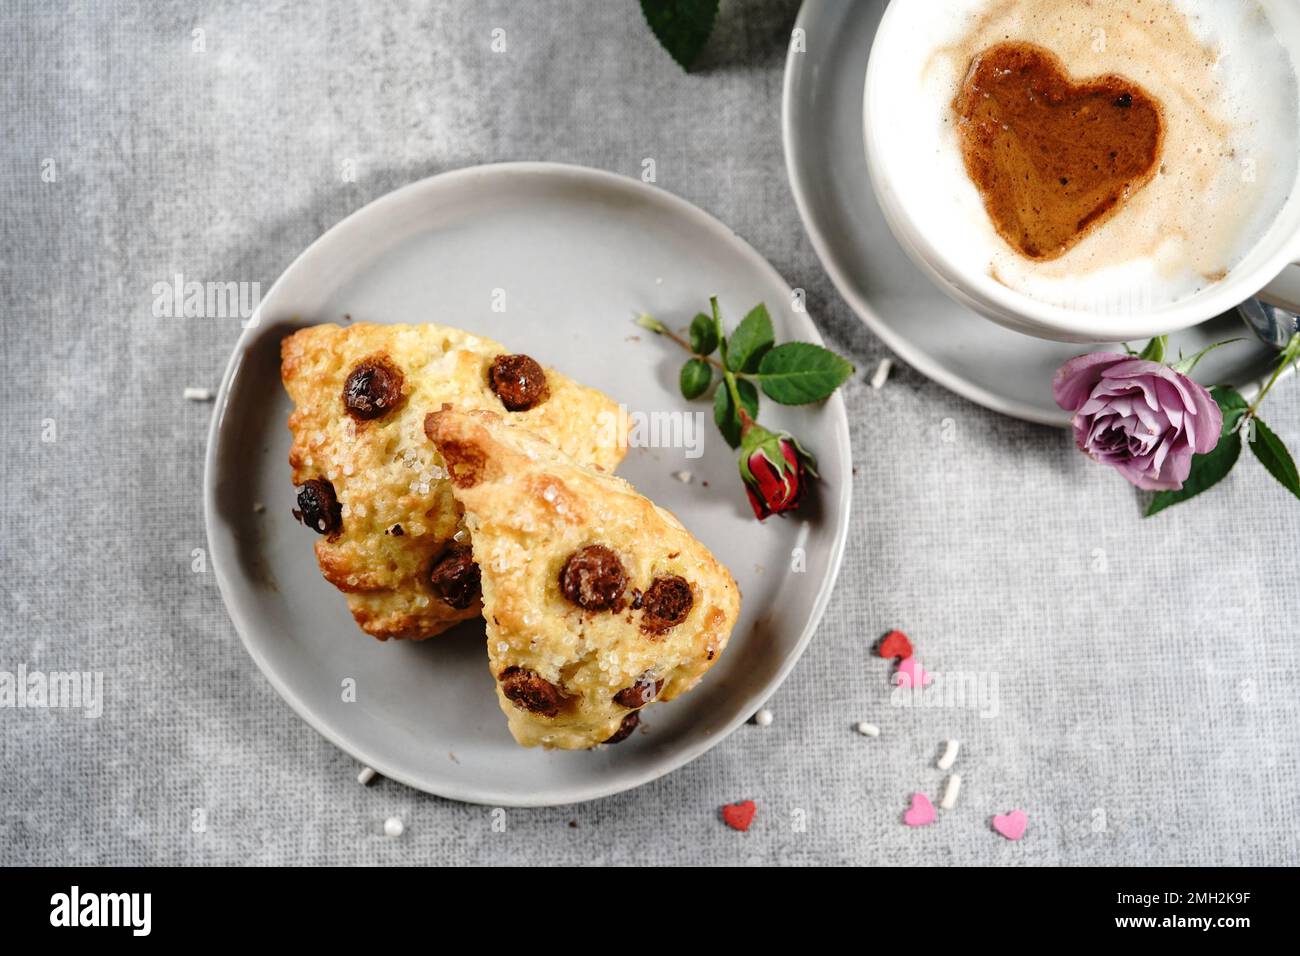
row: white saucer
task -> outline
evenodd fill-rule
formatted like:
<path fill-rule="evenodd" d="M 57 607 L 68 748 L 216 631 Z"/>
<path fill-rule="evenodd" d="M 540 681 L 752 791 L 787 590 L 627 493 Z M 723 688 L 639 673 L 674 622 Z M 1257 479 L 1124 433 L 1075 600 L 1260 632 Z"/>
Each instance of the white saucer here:
<path fill-rule="evenodd" d="M 954 302 L 931 283 L 906 256 L 889 231 L 871 189 L 863 147 L 862 112 L 863 84 L 870 51 L 884 3 L 806 0 L 795 25 L 803 31 L 806 53 L 792 44 L 786 67 L 783 103 L 783 137 L 789 177 L 798 209 L 813 246 L 840 293 L 866 324 L 904 361 L 943 386 L 994 411 L 1039 423 L 1065 425 L 1069 416 L 1054 405 L 1050 388 L 1051 375 L 1064 360 L 1089 348 L 1035 339 L 999 327 Z M 1170 337 L 1171 349 L 1188 355 L 1213 342 L 1240 336 L 1247 339 L 1211 353 L 1197 368 L 1195 377 L 1204 384 L 1233 384 L 1250 398 L 1274 365 L 1277 354 L 1256 341 L 1234 313 Z"/>

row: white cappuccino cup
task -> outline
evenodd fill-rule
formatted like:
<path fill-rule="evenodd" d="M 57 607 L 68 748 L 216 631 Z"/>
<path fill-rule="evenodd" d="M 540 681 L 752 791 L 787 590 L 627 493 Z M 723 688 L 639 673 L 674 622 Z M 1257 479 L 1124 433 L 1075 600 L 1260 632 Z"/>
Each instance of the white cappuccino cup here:
<path fill-rule="evenodd" d="M 1043 338 L 1087 343 L 1134 341 L 1197 325 L 1255 296 L 1300 313 L 1300 269 L 1287 269 L 1300 258 L 1300 5 L 1296 0 L 1149 0 L 1143 5 L 1072 0 L 891 0 L 874 40 L 864 90 L 864 139 L 871 182 L 889 227 L 910 257 L 952 298 L 1001 325 Z M 1114 73 L 1140 86 L 1164 105 L 1165 129 L 1159 171 L 1112 215 L 1056 259 L 1035 262 L 1019 253 L 999 235 L 963 165 L 954 100 L 977 53 L 1003 40 L 1031 43 L 1055 54 L 1075 82 Z"/>

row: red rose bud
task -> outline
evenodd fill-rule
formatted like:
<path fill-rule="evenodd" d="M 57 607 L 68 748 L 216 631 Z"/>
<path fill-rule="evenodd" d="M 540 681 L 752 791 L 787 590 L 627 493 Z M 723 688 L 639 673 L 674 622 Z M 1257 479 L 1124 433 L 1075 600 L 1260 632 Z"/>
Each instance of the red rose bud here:
<path fill-rule="evenodd" d="M 770 515 L 791 511 L 797 508 L 806 489 L 810 477 L 817 477 L 814 460 L 790 433 L 769 431 L 756 423 L 742 410 L 742 436 L 739 467 L 751 505 L 758 520 L 763 521 Z"/>

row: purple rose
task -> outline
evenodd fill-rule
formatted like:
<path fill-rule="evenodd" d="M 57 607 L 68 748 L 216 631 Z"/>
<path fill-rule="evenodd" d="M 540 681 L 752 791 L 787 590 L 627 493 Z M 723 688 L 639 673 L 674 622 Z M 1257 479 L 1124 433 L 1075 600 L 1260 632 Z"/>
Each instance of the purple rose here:
<path fill-rule="evenodd" d="M 1189 473 L 1193 454 L 1206 454 L 1217 445 L 1222 425 L 1221 410 L 1207 390 L 1186 376 L 1165 365 L 1116 353 L 1094 353 L 1071 358 L 1057 371 L 1053 383 L 1053 396 L 1060 407 L 1073 413 L 1073 431 L 1078 447 L 1095 460 L 1112 466 L 1134 485 L 1145 490 L 1180 490 Z"/>

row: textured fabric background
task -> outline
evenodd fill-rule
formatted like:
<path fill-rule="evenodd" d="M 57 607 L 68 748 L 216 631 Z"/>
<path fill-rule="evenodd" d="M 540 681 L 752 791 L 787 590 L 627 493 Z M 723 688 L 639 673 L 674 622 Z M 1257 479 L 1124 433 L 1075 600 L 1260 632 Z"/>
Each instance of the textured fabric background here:
<path fill-rule="evenodd" d="M 3 430 L 0 434 L 0 668 L 103 670 L 108 702 L 98 721 L 63 711 L 0 710 L 0 863 L 859 863 L 1300 864 L 1300 639 L 1296 555 L 1300 509 L 1252 460 L 1205 499 L 1143 522 L 1134 492 L 1074 451 L 1065 433 L 1000 418 L 899 367 L 879 393 L 864 383 L 885 351 L 837 296 L 802 232 L 786 181 L 778 122 L 784 53 L 795 3 L 727 3 L 703 72 L 686 77 L 658 47 L 631 0 L 535 4 L 402 2 L 115 4 L 90 0 L 64 9 L 36 0 L 9 1 L 0 16 Z M 355 766 L 295 716 L 255 669 L 228 621 L 211 574 L 191 573 L 190 550 L 202 546 L 201 461 L 211 406 L 181 400 L 185 385 L 216 385 L 239 331 L 237 321 L 152 318 L 152 285 L 174 275 L 269 284 L 304 247 L 345 214 L 400 185 L 449 168 L 513 158 L 571 161 L 638 176 L 644 156 L 656 158 L 659 184 L 718 215 L 809 294 L 810 309 L 829 341 L 865 372 L 846 388 L 858 466 L 850 547 L 831 607 L 806 656 L 773 701 L 771 727 L 746 726 L 694 764 L 637 791 L 583 806 L 508 812 L 505 832 L 494 832 L 489 809 L 436 800 L 387 781 L 358 787 Z M 991 720 L 964 709 L 892 709 L 883 664 L 868 655 L 870 641 L 891 626 L 909 631 L 934 669 L 999 674 L 1001 711 Z M 962 801 L 938 826 L 912 832 L 898 821 L 913 788 L 940 796 L 936 755 L 945 737 L 961 738 Z M 1294 447 L 1300 446 L 1300 415 L 1290 383 L 1268 402 L 1268 421 Z M 1029 836 L 1013 845 L 990 832 L 989 816 L 1018 805 L 1030 813 Z M 760 810 L 748 835 L 721 825 L 718 806 L 749 796 Z M 407 823 L 402 839 L 384 838 L 381 821 L 396 813 Z M 850 730 L 862 718 L 885 729 L 874 741 Z M 491 52 L 492 29 L 506 30 L 507 52 Z M 356 183 L 339 181 L 343 161 L 355 162 Z M 58 440 L 41 441 L 44 420 L 54 419 Z M 206 832 L 193 832 L 194 809 L 206 811 Z M 55 183 L 41 180 L 43 161 L 54 160 Z M 191 52 L 200 28 L 207 52 Z"/>

